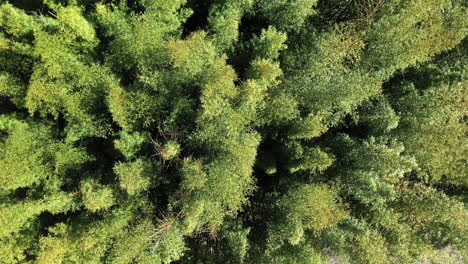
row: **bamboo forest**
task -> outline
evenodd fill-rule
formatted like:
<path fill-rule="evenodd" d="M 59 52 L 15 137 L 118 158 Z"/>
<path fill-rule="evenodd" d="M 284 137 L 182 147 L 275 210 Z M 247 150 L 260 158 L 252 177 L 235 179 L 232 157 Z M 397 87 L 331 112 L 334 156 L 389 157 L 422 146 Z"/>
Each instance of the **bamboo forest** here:
<path fill-rule="evenodd" d="M 464 0 L 0 0 L 0 264 L 335 264 L 468 264 L 468 2 Z"/>

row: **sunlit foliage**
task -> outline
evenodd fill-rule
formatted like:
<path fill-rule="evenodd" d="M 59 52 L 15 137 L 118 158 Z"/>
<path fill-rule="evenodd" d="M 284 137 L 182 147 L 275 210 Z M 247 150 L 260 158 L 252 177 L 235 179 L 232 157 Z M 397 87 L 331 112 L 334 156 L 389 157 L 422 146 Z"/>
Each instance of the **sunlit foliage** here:
<path fill-rule="evenodd" d="M 464 263 L 468 262 L 467 129 L 468 74 L 467 7 L 463 0 L 118 0 L 17 0 L 0 1 L 0 263 L 79 264 L 141 264 L 176 263 L 187 264 L 248 263 L 283 264 L 357 263 L 361 264 L 442 263 Z"/>

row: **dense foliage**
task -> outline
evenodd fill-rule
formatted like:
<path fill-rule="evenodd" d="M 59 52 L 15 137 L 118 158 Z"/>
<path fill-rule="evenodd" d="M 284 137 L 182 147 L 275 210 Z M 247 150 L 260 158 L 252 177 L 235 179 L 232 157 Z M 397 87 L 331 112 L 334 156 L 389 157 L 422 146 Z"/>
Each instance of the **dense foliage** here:
<path fill-rule="evenodd" d="M 467 169 L 468 35 L 467 2 L 462 0 L 192 0 L 9 0 L 0 3 L 0 263 L 78 264 L 109 263 L 172 263 L 189 264 L 229 263 L 302 264 L 327 263 L 332 259 L 345 263 L 468 263 L 468 173 Z"/>

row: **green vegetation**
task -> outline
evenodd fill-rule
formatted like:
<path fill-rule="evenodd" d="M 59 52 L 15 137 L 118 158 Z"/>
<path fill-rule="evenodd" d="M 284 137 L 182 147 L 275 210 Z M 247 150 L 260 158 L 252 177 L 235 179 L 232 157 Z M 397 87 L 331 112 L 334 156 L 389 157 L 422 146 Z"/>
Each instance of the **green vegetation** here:
<path fill-rule="evenodd" d="M 468 6 L 464 0 L 70 0 L 0 0 L 0 263 L 79 264 L 155 264 L 162 263 L 199 264 L 221 263 L 310 264 L 328 263 L 332 257 L 344 263 L 368 264 L 435 263 L 468 263 L 468 176 L 467 165 L 468 55 Z"/>

